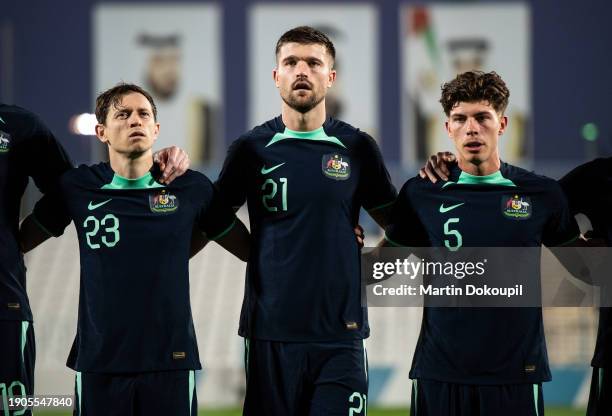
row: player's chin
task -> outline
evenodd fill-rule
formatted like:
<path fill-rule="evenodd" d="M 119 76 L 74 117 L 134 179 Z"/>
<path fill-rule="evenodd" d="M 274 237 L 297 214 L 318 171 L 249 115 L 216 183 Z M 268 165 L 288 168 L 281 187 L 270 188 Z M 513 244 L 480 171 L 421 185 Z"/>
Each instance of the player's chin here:
<path fill-rule="evenodd" d="M 149 141 L 137 141 L 129 144 L 127 153 L 134 154 L 136 155 L 141 154 L 151 149 L 153 144 Z"/>
<path fill-rule="evenodd" d="M 463 153 L 463 158 L 469 163 L 478 165 L 479 164 L 486 160 L 486 156 L 481 152 L 467 151 Z"/>

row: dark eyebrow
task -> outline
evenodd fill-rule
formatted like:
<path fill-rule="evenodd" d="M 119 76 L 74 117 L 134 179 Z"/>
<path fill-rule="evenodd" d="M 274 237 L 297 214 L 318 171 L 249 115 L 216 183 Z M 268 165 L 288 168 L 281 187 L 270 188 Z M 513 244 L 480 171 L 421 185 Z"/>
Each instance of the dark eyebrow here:
<path fill-rule="evenodd" d="M 286 57 L 282 60 L 282 62 L 286 62 L 290 60 L 298 60 L 297 56 L 291 55 Z"/>
<path fill-rule="evenodd" d="M 299 61 L 301 60 L 313 62 L 312 61 L 319 63 L 322 63 L 323 61 L 316 57 L 310 56 L 304 57 L 300 57 L 293 55 L 291 55 L 286 57 L 281 61 L 284 63 L 290 60 L 294 60 Z"/>

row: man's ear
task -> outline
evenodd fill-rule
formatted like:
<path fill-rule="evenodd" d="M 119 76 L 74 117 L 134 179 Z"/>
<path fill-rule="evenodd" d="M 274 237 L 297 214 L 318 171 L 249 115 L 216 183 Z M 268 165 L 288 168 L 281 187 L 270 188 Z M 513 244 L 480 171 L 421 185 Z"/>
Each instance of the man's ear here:
<path fill-rule="evenodd" d="M 333 84 L 335 82 L 336 76 L 337 75 L 336 70 L 332 69 L 329 74 L 328 79 L 328 83 L 327 87 L 330 88 Z"/>
<path fill-rule="evenodd" d="M 278 76 L 278 69 L 279 68 L 275 67 L 272 72 L 273 79 L 277 88 L 279 87 Z"/>
<path fill-rule="evenodd" d="M 108 140 L 105 136 L 105 126 L 102 124 L 96 124 L 95 128 L 95 132 L 98 139 L 103 143 L 107 143 L 109 141 Z"/>
<path fill-rule="evenodd" d="M 507 127 L 508 125 L 508 117 L 504 115 L 500 119 L 500 128 L 498 134 L 498 135 L 502 135 Z"/>
<path fill-rule="evenodd" d="M 160 123 L 155 123 L 155 127 L 153 141 L 154 143 L 157 139 L 160 131 Z"/>

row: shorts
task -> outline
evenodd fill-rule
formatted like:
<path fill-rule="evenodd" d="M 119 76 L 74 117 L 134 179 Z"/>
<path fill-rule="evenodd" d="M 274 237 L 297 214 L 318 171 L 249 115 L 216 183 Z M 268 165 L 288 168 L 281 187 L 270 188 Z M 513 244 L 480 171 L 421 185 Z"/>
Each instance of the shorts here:
<path fill-rule="evenodd" d="M 612 384 L 610 381 L 610 375 L 612 372 L 608 369 L 594 367 L 592 376 L 589 400 L 587 410 L 587 416 L 605 416 L 612 415 Z"/>
<path fill-rule="evenodd" d="M 472 385 L 442 382 L 422 379 L 413 380 L 412 391 L 412 402 L 410 416 L 544 416 L 544 406 L 541 383 L 535 384 Z"/>
<path fill-rule="evenodd" d="M 197 416 L 197 401 L 195 383 L 195 374 L 193 370 L 179 370 L 173 371 L 119 374 L 111 374 L 82 372 L 77 372 L 75 383 L 75 397 L 74 416 L 154 416 L 158 415 Z"/>
<path fill-rule="evenodd" d="M 294 343 L 257 340 L 245 340 L 245 367 L 247 374 L 247 385 L 243 416 L 305 416 L 366 415 L 368 382 L 367 356 L 363 340 L 353 340 L 333 342 Z"/>
<path fill-rule="evenodd" d="M 0 404 L 5 403 L 11 397 L 15 398 L 20 397 L 30 396 L 34 394 L 34 380 L 35 348 L 34 331 L 32 323 L 28 321 L 0 321 L 0 331 L 2 342 L 0 342 Z M 31 416 L 31 410 L 27 410 L 21 415 Z M 13 409 L 18 412 L 24 409 Z M 4 414 L 1 409 L 0 414 Z"/>

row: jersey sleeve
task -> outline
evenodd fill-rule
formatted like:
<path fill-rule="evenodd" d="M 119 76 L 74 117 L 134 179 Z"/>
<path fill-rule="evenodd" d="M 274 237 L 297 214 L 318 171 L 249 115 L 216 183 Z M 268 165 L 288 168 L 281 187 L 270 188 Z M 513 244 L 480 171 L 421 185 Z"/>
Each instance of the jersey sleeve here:
<path fill-rule="evenodd" d="M 568 200 L 570 209 L 573 214 L 582 213 L 588 216 L 590 208 L 594 206 L 593 193 L 588 191 L 592 188 L 586 185 L 591 183 L 596 184 L 600 183 L 604 173 L 599 173 L 596 168 L 595 162 L 590 162 L 577 167 L 560 179 L 559 183 Z M 598 187 L 595 184 L 594 188 Z"/>
<path fill-rule="evenodd" d="M 409 190 L 410 180 L 402 188 L 391 208 L 388 220 L 388 224 L 385 228 L 385 238 L 391 245 L 399 247 L 425 247 L 430 245 L 429 239 L 426 231 L 413 206 L 413 202 L 410 197 Z"/>
<path fill-rule="evenodd" d="M 362 133 L 365 138 L 365 145 L 364 152 L 362 156 L 363 170 L 363 174 L 360 185 L 361 190 L 362 206 L 368 211 L 372 211 L 392 205 L 396 195 L 396 190 L 391 181 L 390 176 L 386 168 L 379 148 L 373 138 L 366 134 Z"/>
<path fill-rule="evenodd" d="M 53 134 L 42 122 L 39 118 L 33 115 L 30 133 L 24 142 L 24 148 L 27 149 L 27 173 L 34 181 L 39 190 L 43 193 L 50 191 L 62 174 L 73 167 L 72 162 L 65 150 Z"/>
<path fill-rule="evenodd" d="M 61 184 L 61 177 L 60 180 L 55 184 L 52 187 L 36 204 L 32 213 L 32 217 L 39 227 L 50 235 L 56 237 L 61 236 L 66 228 L 70 223 L 71 219 L 66 202 L 67 199 L 64 195 Z"/>
<path fill-rule="evenodd" d="M 247 158 L 245 152 L 245 144 L 243 138 L 239 138 L 232 143 L 228 150 L 226 158 L 222 169 L 216 182 L 216 186 L 220 195 L 231 207 L 236 208 L 242 206 L 246 200 L 246 187 L 247 181 L 245 177 L 245 168 L 247 165 Z"/>
<path fill-rule="evenodd" d="M 576 240 L 580 236 L 580 231 L 577 223 L 571 211 L 566 197 L 561 188 L 557 183 L 553 183 L 551 198 L 551 206 L 553 211 L 545 227 L 542 238 L 543 244 L 550 247 L 561 246 L 568 244 Z"/>
<path fill-rule="evenodd" d="M 227 204 L 224 198 L 222 198 L 219 192 L 207 178 L 206 180 L 209 190 L 207 193 L 208 199 L 203 205 L 199 215 L 198 227 L 204 232 L 209 240 L 218 240 L 227 234 L 235 226 L 237 219 L 232 209 Z"/>

